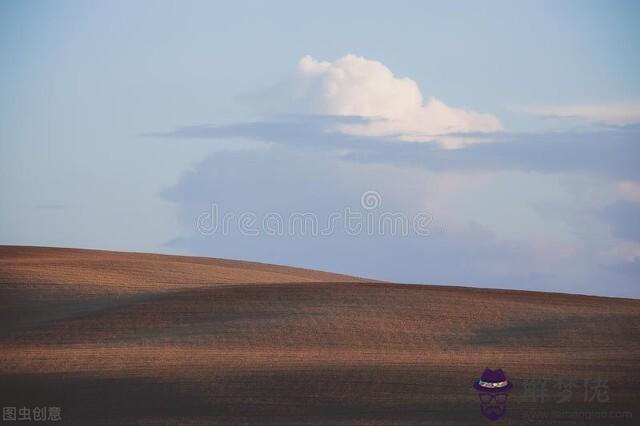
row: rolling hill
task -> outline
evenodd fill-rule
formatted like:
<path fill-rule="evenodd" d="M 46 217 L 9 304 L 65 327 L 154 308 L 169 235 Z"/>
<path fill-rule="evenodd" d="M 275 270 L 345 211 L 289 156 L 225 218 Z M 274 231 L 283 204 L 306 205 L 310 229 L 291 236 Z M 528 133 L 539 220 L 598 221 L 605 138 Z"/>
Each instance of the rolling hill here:
<path fill-rule="evenodd" d="M 502 422 L 517 424 L 633 424 L 640 416 L 640 300 L 549 293 L 387 283 L 310 270 L 238 261 L 192 257 L 55 248 L 0 246 L 0 402 L 3 407 L 60 407 L 64 424 L 483 424 L 478 394 L 472 387 L 486 367 L 503 369 L 513 385 Z"/>

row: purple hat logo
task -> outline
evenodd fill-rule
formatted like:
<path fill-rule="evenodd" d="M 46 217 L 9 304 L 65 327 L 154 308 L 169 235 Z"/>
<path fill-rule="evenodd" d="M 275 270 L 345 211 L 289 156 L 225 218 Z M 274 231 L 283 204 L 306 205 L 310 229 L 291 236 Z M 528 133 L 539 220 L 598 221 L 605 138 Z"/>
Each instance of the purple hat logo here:
<path fill-rule="evenodd" d="M 508 380 L 502 369 L 492 370 L 488 368 L 484 370 L 480 379 L 475 382 L 473 386 L 479 393 L 482 414 L 488 419 L 493 421 L 497 420 L 505 414 L 508 392 L 512 387 L 512 382 Z"/>

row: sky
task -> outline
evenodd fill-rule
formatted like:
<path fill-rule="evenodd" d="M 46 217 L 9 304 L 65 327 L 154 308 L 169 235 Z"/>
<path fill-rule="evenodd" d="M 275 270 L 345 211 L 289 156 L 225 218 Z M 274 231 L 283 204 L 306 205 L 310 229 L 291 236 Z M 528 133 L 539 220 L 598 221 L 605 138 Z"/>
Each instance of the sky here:
<path fill-rule="evenodd" d="M 0 237 L 0 244 L 36 245 L 196 255 L 249 260 L 312 268 L 405 283 L 446 284 L 640 298 L 640 28 L 640 4 L 632 1 L 336 2 L 30 1 L 1 0 L 0 5 Z"/>

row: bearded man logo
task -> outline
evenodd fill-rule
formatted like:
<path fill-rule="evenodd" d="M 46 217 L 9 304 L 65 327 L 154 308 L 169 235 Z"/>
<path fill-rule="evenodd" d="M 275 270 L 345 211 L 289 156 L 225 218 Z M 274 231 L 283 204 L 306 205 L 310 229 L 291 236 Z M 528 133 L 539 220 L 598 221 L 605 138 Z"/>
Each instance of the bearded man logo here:
<path fill-rule="evenodd" d="M 479 395 L 481 407 L 481 413 L 487 418 L 492 421 L 496 421 L 505 414 L 508 392 L 513 387 L 512 382 L 508 380 L 502 369 L 491 370 L 487 367 L 482 374 L 481 378 L 474 383 L 473 387 L 479 391 Z"/>

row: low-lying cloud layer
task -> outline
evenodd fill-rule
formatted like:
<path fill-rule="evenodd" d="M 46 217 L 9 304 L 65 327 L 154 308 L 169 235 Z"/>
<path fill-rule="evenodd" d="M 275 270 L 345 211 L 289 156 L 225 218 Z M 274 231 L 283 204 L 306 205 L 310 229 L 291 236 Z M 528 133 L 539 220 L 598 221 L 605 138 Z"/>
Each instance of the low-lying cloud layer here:
<path fill-rule="evenodd" d="M 537 133 L 509 133 L 505 132 L 482 135 L 484 143 L 466 144 L 460 149 L 443 149 L 442 145 L 409 143 L 386 138 L 372 138 L 339 132 L 334 128 L 342 126 L 366 126 L 366 120 L 357 117 L 343 116 L 289 116 L 261 122 L 238 123 L 224 126 L 194 126 L 180 128 L 168 133 L 156 134 L 156 136 L 175 138 L 216 139 L 242 138 L 286 145 L 296 149 L 335 150 L 342 152 L 344 157 L 356 162 L 401 164 L 441 171 L 497 171 L 516 170 L 546 173 L 571 173 L 592 174 L 608 178 L 620 179 L 621 191 L 639 197 L 640 168 L 637 160 L 640 156 L 640 127 L 629 126 L 612 129 Z M 453 134 L 447 137 L 464 140 L 477 138 L 477 134 Z"/>
<path fill-rule="evenodd" d="M 556 105 L 526 107 L 518 108 L 519 111 L 536 116 L 551 118 L 565 119 L 598 124 L 615 125 L 627 125 L 640 123 L 640 102 L 624 102 L 620 103 L 596 104 Z"/>

